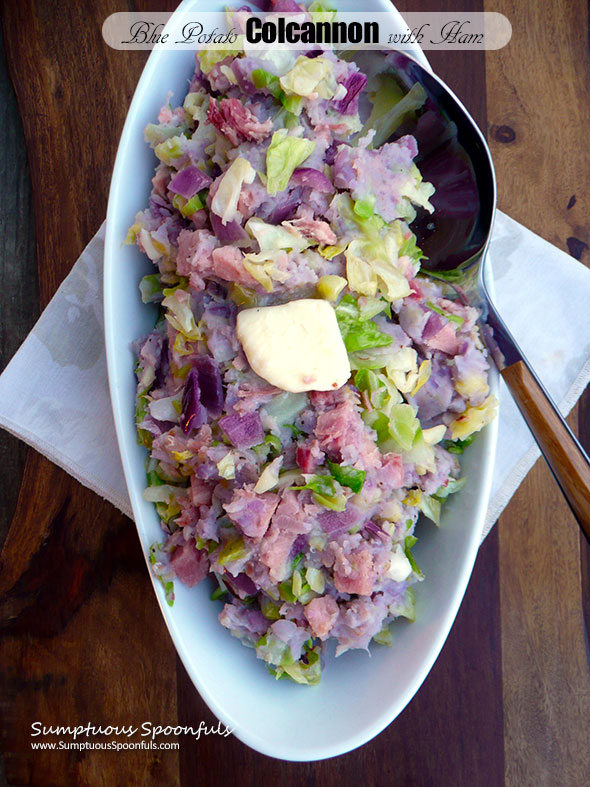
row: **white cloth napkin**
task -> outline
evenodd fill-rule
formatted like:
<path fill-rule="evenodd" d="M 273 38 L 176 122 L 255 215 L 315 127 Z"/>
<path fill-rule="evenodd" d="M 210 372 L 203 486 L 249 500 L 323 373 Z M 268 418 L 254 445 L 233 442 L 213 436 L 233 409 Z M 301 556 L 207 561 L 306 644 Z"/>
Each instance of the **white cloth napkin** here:
<path fill-rule="evenodd" d="M 127 515 L 132 515 L 118 450 L 108 390 L 103 333 L 103 306 L 102 299 L 104 223 L 77 262 L 0 378 L 0 425 L 32 446 Z M 590 270 L 498 211 L 490 251 L 496 293 L 495 304 L 540 377 L 564 414 L 568 414 L 590 379 Z M 540 454 L 506 387 L 501 382 L 499 439 L 491 497 L 484 531 L 486 535 Z"/>

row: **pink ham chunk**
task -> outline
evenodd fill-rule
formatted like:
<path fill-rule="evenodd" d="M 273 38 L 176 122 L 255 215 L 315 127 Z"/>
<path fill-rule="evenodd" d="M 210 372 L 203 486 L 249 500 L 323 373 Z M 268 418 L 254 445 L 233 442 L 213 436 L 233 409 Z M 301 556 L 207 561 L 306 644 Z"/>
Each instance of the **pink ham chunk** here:
<path fill-rule="evenodd" d="M 337 237 L 327 222 L 320 220 L 316 220 L 312 217 L 307 216 L 303 216 L 292 220 L 287 223 L 307 238 L 316 240 L 318 243 L 326 245 L 335 245 L 337 241 Z"/>
<path fill-rule="evenodd" d="M 178 238 L 178 251 L 176 264 L 178 273 L 183 276 L 188 276 L 191 287 L 198 291 L 205 288 L 204 277 L 214 272 L 214 263 L 212 254 L 219 244 L 217 238 L 207 230 L 201 229 L 195 231 L 185 230 L 181 231 Z"/>
<path fill-rule="evenodd" d="M 297 536 L 309 532 L 311 525 L 298 501 L 295 493 L 287 492 L 284 496 L 272 519 L 270 528 L 262 540 L 260 548 L 260 559 L 270 570 L 270 577 L 279 582 L 285 579 L 288 574 L 287 562 L 294 542 Z"/>
<path fill-rule="evenodd" d="M 196 585 L 207 575 L 209 567 L 209 563 L 206 550 L 197 550 L 194 540 L 190 540 L 177 547 L 172 554 L 170 560 L 170 565 L 178 579 L 188 587 L 192 587 Z"/>
<path fill-rule="evenodd" d="M 381 468 L 375 473 L 379 484 L 387 490 L 399 489 L 403 486 L 404 478 L 404 469 L 401 455 L 394 453 L 388 453 L 382 456 Z"/>
<path fill-rule="evenodd" d="M 207 116 L 208 121 L 235 146 L 246 140 L 251 141 L 260 141 L 264 139 L 271 133 L 273 126 L 271 118 L 261 123 L 254 113 L 237 99 L 222 99 L 217 106 L 216 98 L 210 98 Z"/>
<path fill-rule="evenodd" d="M 324 454 L 320 449 L 318 440 L 314 438 L 302 443 L 298 443 L 296 450 L 296 460 L 303 473 L 315 473 L 318 467 L 324 461 Z"/>
<path fill-rule="evenodd" d="M 311 627 L 313 634 L 323 640 L 327 638 L 338 617 L 339 611 L 337 602 L 330 596 L 322 596 L 314 599 L 305 606 L 304 611 L 305 616 Z"/>
<path fill-rule="evenodd" d="M 321 448 L 329 455 L 347 463 L 366 469 L 380 466 L 380 452 L 352 401 L 348 400 L 343 402 L 332 409 L 318 414 L 316 432 Z"/>
<path fill-rule="evenodd" d="M 335 547 L 334 580 L 335 588 L 341 592 L 368 596 L 372 594 L 376 575 L 373 564 L 373 557 L 370 549 L 366 545 L 362 545 L 347 553 L 339 546 Z"/>
<path fill-rule="evenodd" d="M 256 287 L 259 283 L 248 273 L 243 264 L 243 256 L 240 250 L 234 246 L 227 245 L 213 250 L 212 254 L 213 268 L 215 275 L 224 280 L 238 283 L 250 287 Z"/>
<path fill-rule="evenodd" d="M 444 352 L 450 355 L 456 355 L 459 351 L 459 342 L 456 335 L 455 329 L 451 322 L 447 322 L 438 332 L 425 341 L 426 345 L 430 348 Z"/>
<path fill-rule="evenodd" d="M 278 503 L 278 496 L 272 493 L 256 494 L 252 486 L 241 489 L 236 489 L 229 503 L 224 504 L 224 508 L 232 522 L 247 536 L 254 538 L 262 538 L 267 530 Z"/>

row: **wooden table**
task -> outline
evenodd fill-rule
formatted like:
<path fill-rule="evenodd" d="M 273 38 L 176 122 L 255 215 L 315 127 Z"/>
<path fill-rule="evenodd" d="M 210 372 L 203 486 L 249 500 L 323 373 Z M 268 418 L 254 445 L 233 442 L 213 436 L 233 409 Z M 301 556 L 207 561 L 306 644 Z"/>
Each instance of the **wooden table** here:
<path fill-rule="evenodd" d="M 133 523 L 33 451 L 2 434 L 0 446 L 3 524 L 9 530 L 1 557 L 2 643 L 0 654 L 2 737 L 7 782 L 16 785 L 196 785 L 238 784 L 407 785 L 587 785 L 590 781 L 590 677 L 583 616 L 590 620 L 590 561 L 587 549 L 544 464 L 539 461 L 480 550 L 473 577 L 452 633 L 424 686 L 401 716 L 371 743 L 348 755 L 316 764 L 285 764 L 254 753 L 237 740 L 211 736 L 196 743 L 182 737 L 180 751 L 78 752 L 31 752 L 30 723 L 63 724 L 213 723 L 213 717 L 194 690 L 176 656 L 150 588 Z M 100 36 L 102 20 L 126 5 L 112 0 L 60 3 L 49 0 L 6 0 L 0 9 L 10 80 L 2 70 L 0 228 L 3 243 L 1 351 L 6 362 L 103 220 L 118 137 L 146 54 L 110 51 Z M 485 55 L 471 52 L 428 53 L 435 68 L 459 94 L 488 135 L 497 170 L 500 207 L 551 242 L 588 264 L 590 192 L 588 6 L 583 0 L 500 0 L 488 4 L 482 0 L 407 0 L 405 10 L 493 10 L 505 13 L 513 25 L 513 39 L 505 49 Z M 587 395 L 571 420 L 589 443 L 590 407 Z M 128 6 L 162 11 L 175 3 L 143 0 Z"/>

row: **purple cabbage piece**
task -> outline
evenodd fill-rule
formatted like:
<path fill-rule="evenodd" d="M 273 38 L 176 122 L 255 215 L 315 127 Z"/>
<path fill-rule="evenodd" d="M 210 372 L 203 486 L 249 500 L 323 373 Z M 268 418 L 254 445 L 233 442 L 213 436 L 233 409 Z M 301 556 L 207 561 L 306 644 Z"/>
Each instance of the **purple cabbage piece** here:
<path fill-rule="evenodd" d="M 171 180 L 168 186 L 169 190 L 187 199 L 191 199 L 197 192 L 209 186 L 212 180 L 209 176 L 200 170 L 197 166 L 189 165 L 177 173 Z"/>
<path fill-rule="evenodd" d="M 307 551 L 308 545 L 308 540 L 307 536 L 303 535 L 298 535 L 294 541 L 289 555 L 290 559 L 294 559 L 299 553 Z"/>
<path fill-rule="evenodd" d="M 227 572 L 223 576 L 223 580 L 226 585 L 228 585 L 233 594 L 242 598 L 254 595 L 259 591 L 257 587 L 250 577 L 243 573 L 240 573 L 235 577 Z"/>
<path fill-rule="evenodd" d="M 274 13 L 301 13 L 302 9 L 294 0 L 271 0 L 272 5 Z"/>
<path fill-rule="evenodd" d="M 158 389 L 164 387 L 168 375 L 170 370 L 169 351 L 169 347 L 167 337 L 163 342 L 159 360 L 155 370 L 154 389 Z"/>
<path fill-rule="evenodd" d="M 358 96 L 365 87 L 367 83 L 367 79 L 366 75 L 360 72 L 356 72 L 348 75 L 345 81 L 342 83 L 347 90 L 347 94 L 341 99 L 335 103 L 335 108 L 342 114 L 354 114 L 358 108 Z"/>
<path fill-rule="evenodd" d="M 160 219 L 164 219 L 172 215 L 172 206 L 162 197 L 156 194 L 152 194 L 149 199 L 149 209 L 153 217 Z"/>
<path fill-rule="evenodd" d="M 329 165 L 333 165 L 334 163 L 338 148 L 339 141 L 333 140 L 327 148 L 324 154 L 324 162 Z"/>
<path fill-rule="evenodd" d="M 248 237 L 247 233 L 237 221 L 230 221 L 223 225 L 221 218 L 211 211 L 209 216 L 213 231 L 216 236 L 220 241 L 229 243 L 242 240 Z"/>
<path fill-rule="evenodd" d="M 176 423 L 169 421 L 161 421 L 154 418 L 149 413 L 137 427 L 147 431 L 155 438 L 169 431 L 176 426 Z"/>
<path fill-rule="evenodd" d="M 346 507 L 345 511 L 339 512 L 327 511 L 319 515 L 318 521 L 325 533 L 329 535 L 335 535 L 358 525 L 363 520 L 365 513 L 360 509 L 349 503 Z"/>
<path fill-rule="evenodd" d="M 207 316 L 211 315 L 215 315 L 221 317 L 225 319 L 229 319 L 232 314 L 232 304 L 228 303 L 215 303 L 206 308 L 205 313 Z"/>
<path fill-rule="evenodd" d="M 182 400 L 182 409 L 180 421 L 181 428 L 185 434 L 189 433 L 192 429 L 196 429 L 202 426 L 207 420 L 207 412 L 204 406 L 201 402 L 201 394 L 197 370 L 194 368 L 189 371 L 184 390 Z"/>
<path fill-rule="evenodd" d="M 264 429 L 259 414 L 255 412 L 242 415 L 237 414 L 225 416 L 219 420 L 219 424 L 224 433 L 236 448 L 249 448 L 264 442 Z"/>
<path fill-rule="evenodd" d="M 380 526 L 375 523 L 371 521 L 367 521 L 364 526 L 364 529 L 373 535 L 377 536 L 383 540 L 389 540 L 387 535 Z"/>
<path fill-rule="evenodd" d="M 222 413 L 224 401 L 224 396 L 221 375 L 218 365 L 214 359 L 207 355 L 201 355 L 196 360 L 192 371 L 196 372 L 200 394 L 200 400 L 202 404 L 213 418 L 219 417 Z"/>
<path fill-rule="evenodd" d="M 446 320 L 433 311 L 429 316 L 422 331 L 422 340 L 426 341 L 434 336 L 444 327 Z"/>
<path fill-rule="evenodd" d="M 292 194 L 284 202 L 280 203 L 272 210 L 268 216 L 268 222 L 272 224 L 280 224 L 281 222 L 291 218 L 300 204 L 301 204 L 301 189 L 295 189 Z"/>
<path fill-rule="evenodd" d="M 307 186 L 321 192 L 330 193 L 334 192 L 334 186 L 328 177 L 322 172 L 313 168 L 296 168 L 291 177 L 291 182 L 297 185 L 303 186 Z"/>

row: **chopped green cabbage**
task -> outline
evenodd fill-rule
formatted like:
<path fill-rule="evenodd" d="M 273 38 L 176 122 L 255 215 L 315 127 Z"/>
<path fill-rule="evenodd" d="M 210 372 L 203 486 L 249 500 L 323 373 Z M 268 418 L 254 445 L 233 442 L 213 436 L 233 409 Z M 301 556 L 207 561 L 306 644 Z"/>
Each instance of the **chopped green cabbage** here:
<path fill-rule="evenodd" d="M 256 176 L 256 172 L 248 160 L 238 156 L 232 163 L 223 176 L 211 204 L 211 210 L 220 217 L 224 225 L 236 218 L 238 203 L 243 183 L 249 184 L 253 182 Z"/>
<path fill-rule="evenodd" d="M 283 191 L 287 186 L 293 171 L 303 163 L 315 149 L 315 141 L 288 134 L 287 129 L 281 129 L 273 134 L 270 145 L 267 150 L 266 159 L 267 190 L 270 195 Z"/>
<path fill-rule="evenodd" d="M 179 288 L 162 300 L 162 305 L 168 310 L 166 314 L 166 319 L 171 325 L 188 339 L 193 341 L 202 338 L 200 329 L 197 327 L 190 303 L 190 294 L 185 290 Z"/>
<path fill-rule="evenodd" d="M 333 65 L 331 61 L 323 57 L 311 58 L 302 55 L 298 57 L 294 65 L 279 81 L 282 88 L 287 95 L 292 94 L 302 97 L 329 99 L 333 98 L 338 86 L 333 71 Z"/>

